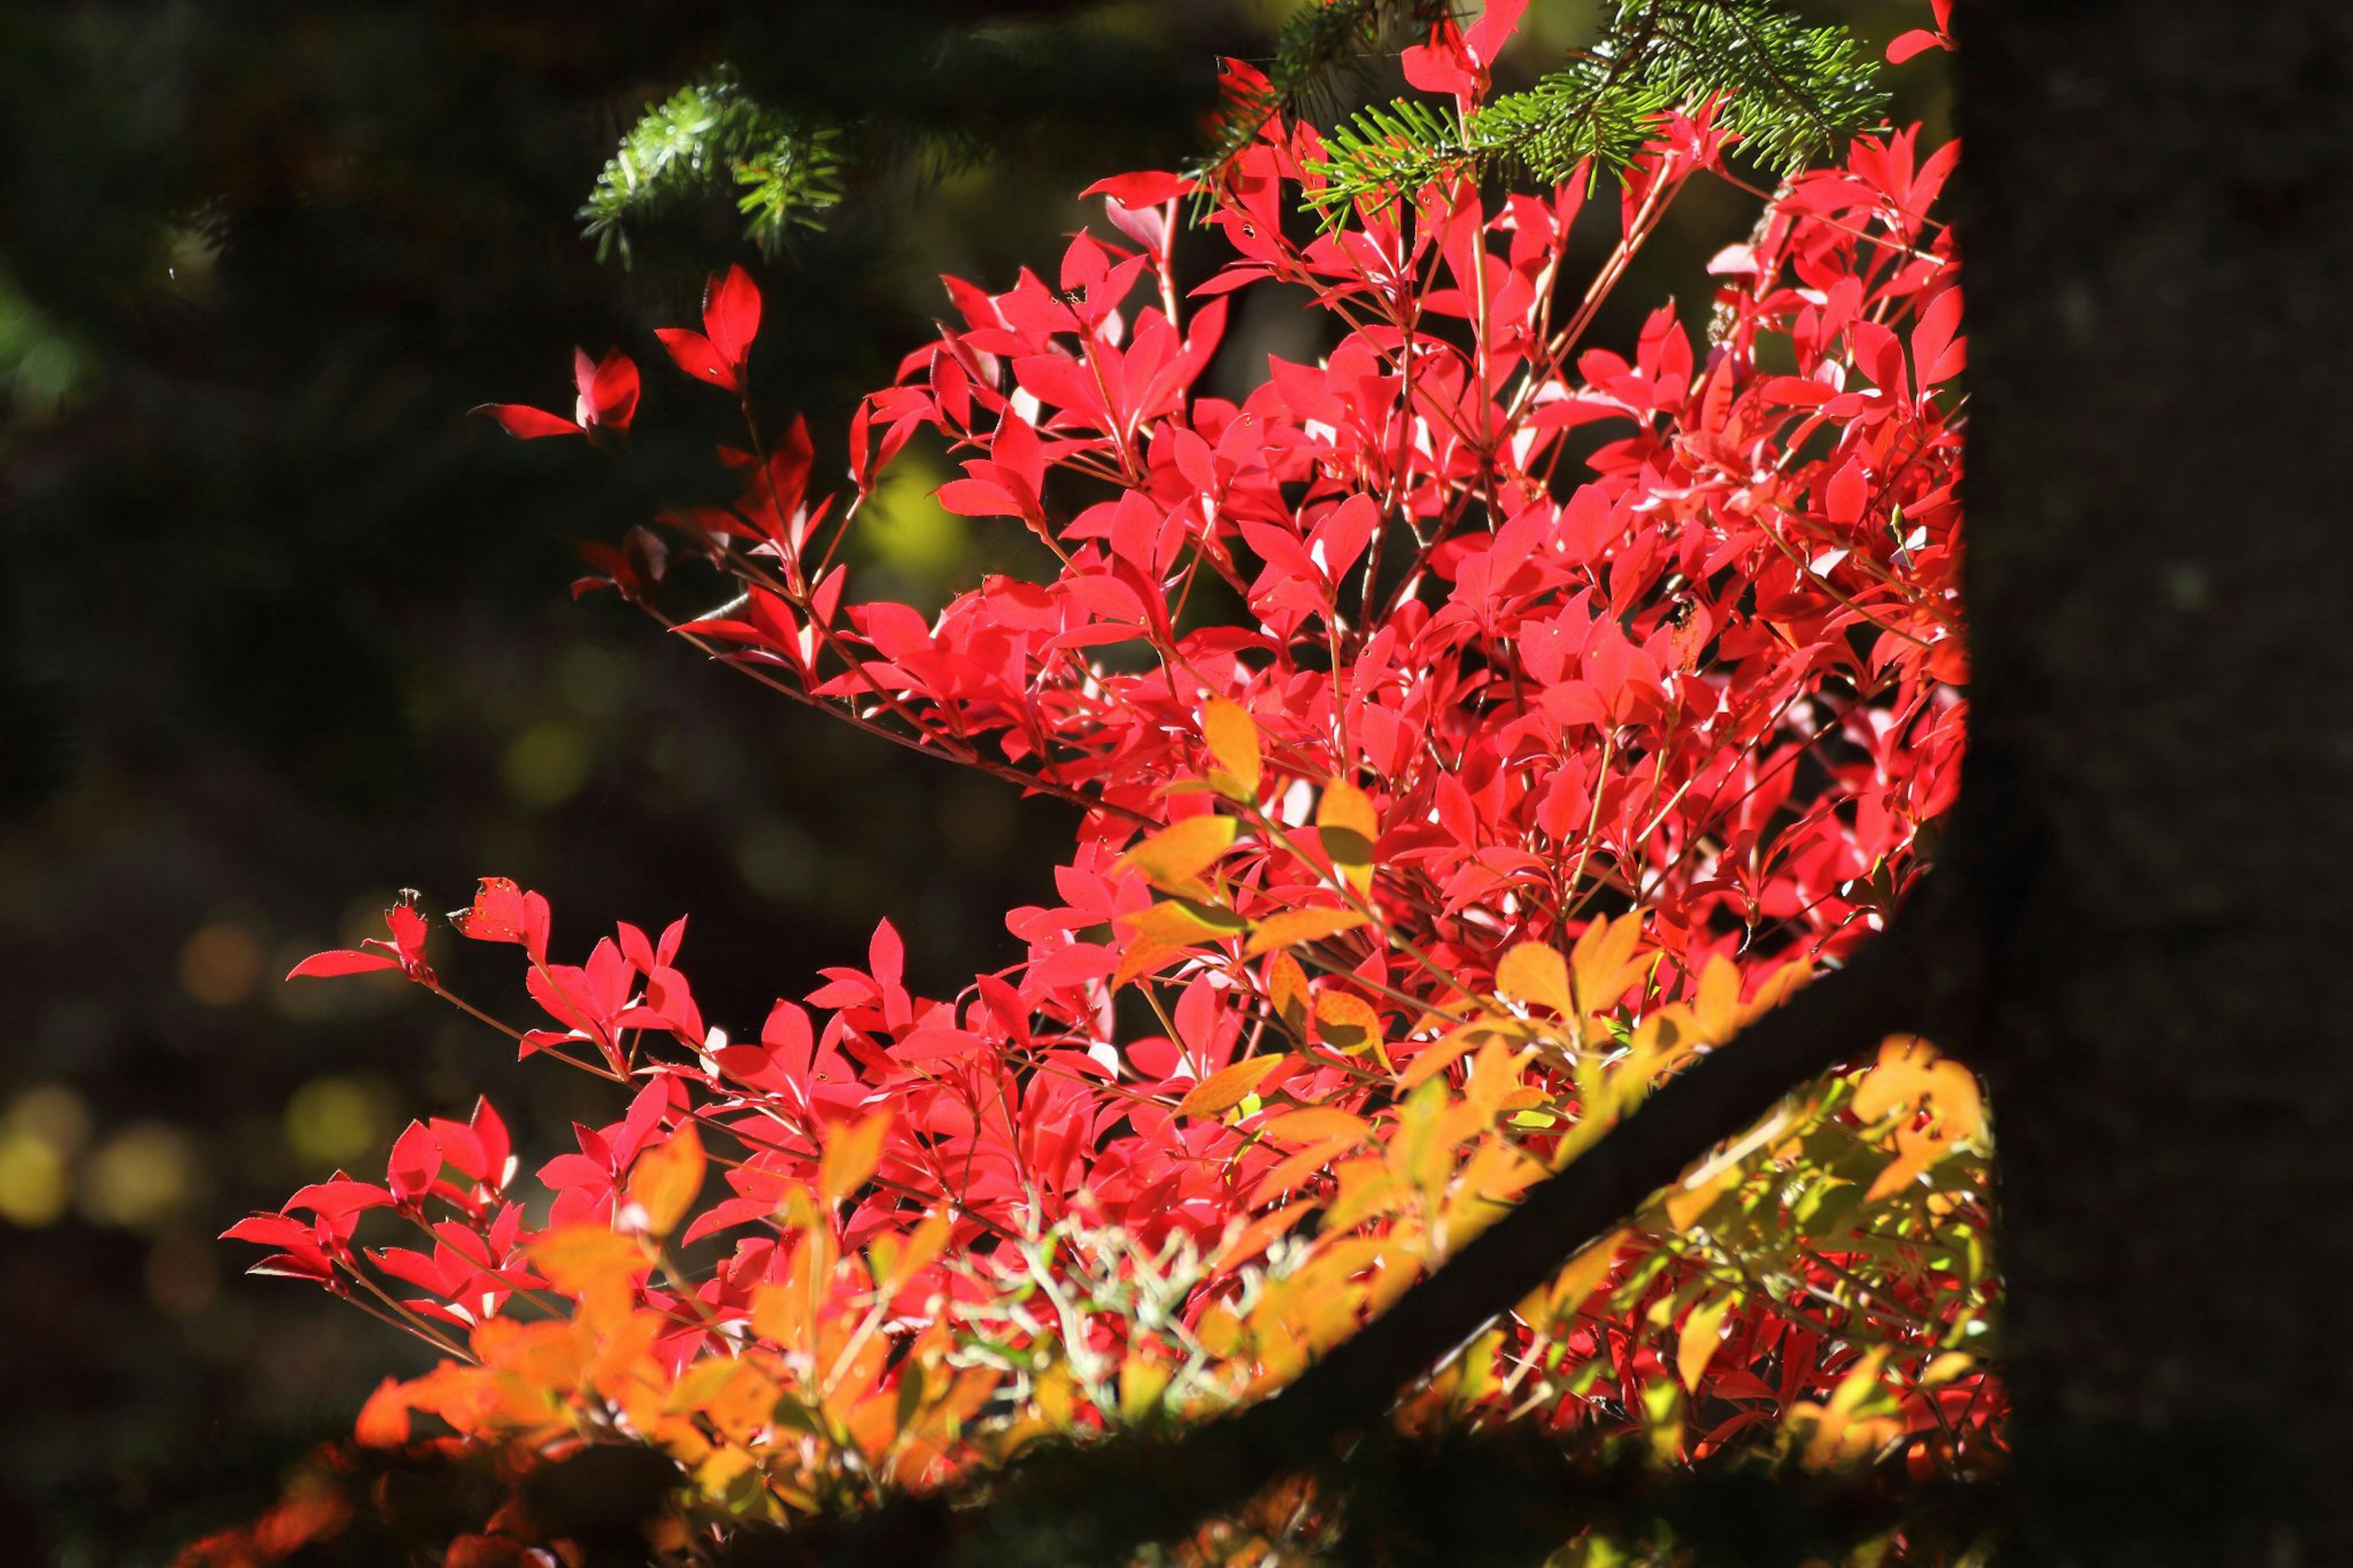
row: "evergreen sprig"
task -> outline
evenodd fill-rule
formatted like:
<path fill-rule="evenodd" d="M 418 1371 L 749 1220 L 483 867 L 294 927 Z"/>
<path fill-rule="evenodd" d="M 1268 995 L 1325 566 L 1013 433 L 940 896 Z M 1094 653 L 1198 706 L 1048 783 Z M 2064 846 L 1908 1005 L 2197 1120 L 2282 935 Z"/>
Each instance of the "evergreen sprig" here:
<path fill-rule="evenodd" d="M 746 94 L 723 67 L 646 110 L 603 169 L 580 213 L 586 237 L 596 239 L 600 260 L 617 248 L 626 266 L 631 255 L 630 228 L 717 192 L 731 192 L 747 220 L 745 235 L 771 254 L 798 227 L 816 227 L 844 195 L 838 130 L 774 108 Z"/>
<path fill-rule="evenodd" d="M 1638 154 L 1665 113 L 1724 99 L 1719 121 L 1760 163 L 1784 172 L 1829 149 L 1838 137 L 1873 121 L 1886 105 L 1875 62 L 1843 26 L 1807 25 L 1778 0 L 1620 0 L 1612 22 L 1597 44 L 1525 90 L 1500 96 L 1463 121 L 1420 100 L 1403 100 L 1355 113 L 1325 137 L 1326 160 L 1315 167 L 1326 184 L 1309 200 L 1330 218 L 1358 200 L 1389 201 L 1451 174 L 1499 172 L 1549 184 L 1566 179 L 1588 160 L 1595 170 L 1620 171 Z"/>
<path fill-rule="evenodd" d="M 1266 121 L 1276 115 L 1295 116 L 1324 105 L 1340 76 L 1363 71 L 1371 58 L 1385 53 L 1406 33 L 1425 29 L 1449 13 L 1449 0 L 1312 0 L 1285 20 L 1265 67 L 1266 87 L 1229 100 L 1213 123 L 1208 167 L 1218 171 L 1250 143 Z"/>

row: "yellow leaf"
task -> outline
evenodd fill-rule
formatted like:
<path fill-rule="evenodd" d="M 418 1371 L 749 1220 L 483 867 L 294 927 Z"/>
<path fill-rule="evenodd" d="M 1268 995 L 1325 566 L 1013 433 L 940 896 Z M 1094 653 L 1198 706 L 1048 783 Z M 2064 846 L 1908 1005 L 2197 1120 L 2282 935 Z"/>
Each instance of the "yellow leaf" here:
<path fill-rule="evenodd" d="M 1611 1233 L 1588 1245 L 1556 1275 L 1552 1282 L 1523 1306 L 1522 1316 L 1542 1327 L 1577 1311 L 1606 1279 L 1629 1233 L 1621 1229 Z"/>
<path fill-rule="evenodd" d="M 1232 817 L 1207 813 L 1178 820 L 1130 849 L 1121 858 L 1121 864 L 1140 873 L 1155 886 L 1166 892 L 1192 891 L 1200 873 L 1217 861 L 1233 843 L 1239 825 Z"/>
<path fill-rule="evenodd" d="M 1510 948 L 1497 966 L 1496 982 L 1498 991 L 1510 999 L 1544 1005 L 1568 1019 L 1577 1016 L 1569 984 L 1567 967 L 1559 952 L 1542 942 L 1525 942 Z"/>
<path fill-rule="evenodd" d="M 1695 1392 L 1697 1384 L 1719 1346 L 1721 1324 L 1733 1305 L 1733 1298 L 1725 1296 L 1694 1308 L 1685 1319 L 1678 1338 L 1676 1367 L 1679 1377 L 1685 1390 Z"/>
<path fill-rule="evenodd" d="M 1319 802 L 1316 818 L 1323 847 L 1345 882 L 1361 896 L 1370 889 L 1379 828 L 1377 815 L 1368 795 L 1344 779 L 1334 779 Z"/>
<path fill-rule="evenodd" d="M 645 1150 L 638 1157 L 628 1184 L 628 1202 L 644 1212 L 648 1234 L 660 1238 L 674 1230 L 702 1189 L 706 1171 L 706 1159 L 693 1122 L 682 1124 L 670 1138 Z"/>
<path fill-rule="evenodd" d="M 1671 1224 L 1678 1230 L 1687 1229 L 1704 1215 L 1722 1192 L 1739 1184 L 1743 1175 L 1737 1163 L 1733 1163 L 1713 1177 L 1694 1187 L 1679 1185 L 1669 1193 L 1664 1201 L 1664 1207 Z"/>
<path fill-rule="evenodd" d="M 1132 1425 L 1156 1412 L 1162 1395 L 1171 1380 L 1172 1369 L 1165 1363 L 1138 1355 L 1129 1355 L 1120 1368 L 1118 1399 L 1122 1419 Z"/>
<path fill-rule="evenodd" d="M 885 1108 L 851 1125 L 835 1124 L 824 1136 L 817 1186 L 823 1201 L 829 1204 L 840 1201 L 860 1188 L 876 1170 L 891 1121 L 891 1112 Z"/>
<path fill-rule="evenodd" d="M 1128 932 L 1127 944 L 1112 984 L 1115 990 L 1187 949 L 1205 940 L 1235 935 L 1246 929 L 1246 922 L 1228 910 L 1184 900 L 1164 900 L 1134 913 L 1119 917 L 1118 924 Z"/>
<path fill-rule="evenodd" d="M 1201 718 L 1203 738 L 1215 765 L 1209 774 L 1209 783 L 1221 794 L 1237 800 L 1255 801 L 1261 775 L 1261 742 L 1258 729 L 1246 709 L 1228 699 L 1213 699 L 1204 706 Z"/>
<path fill-rule="evenodd" d="M 1916 1385 L 1923 1389 L 1936 1387 L 1966 1374 L 1975 1369 L 1977 1363 L 1975 1357 L 1966 1352 L 1949 1352 L 1938 1355 L 1928 1363 L 1920 1375 Z"/>
<path fill-rule="evenodd" d="M 1255 924 L 1243 952 L 1246 958 L 1259 956 L 1270 951 L 1308 942 L 1317 941 L 1366 924 L 1366 917 L 1352 910 L 1324 907 L 1285 910 Z"/>
<path fill-rule="evenodd" d="M 1177 1115 L 1209 1117 L 1219 1116 L 1255 1091 L 1261 1081 L 1288 1058 L 1280 1054 L 1267 1054 L 1234 1062 L 1195 1085 L 1176 1107 Z"/>
<path fill-rule="evenodd" d="M 1381 1026 L 1377 1011 L 1361 998 L 1343 991 L 1326 990 L 1315 997 L 1314 1009 L 1317 1037 L 1322 1043 L 1345 1054 L 1358 1054 L 1381 1047 Z"/>

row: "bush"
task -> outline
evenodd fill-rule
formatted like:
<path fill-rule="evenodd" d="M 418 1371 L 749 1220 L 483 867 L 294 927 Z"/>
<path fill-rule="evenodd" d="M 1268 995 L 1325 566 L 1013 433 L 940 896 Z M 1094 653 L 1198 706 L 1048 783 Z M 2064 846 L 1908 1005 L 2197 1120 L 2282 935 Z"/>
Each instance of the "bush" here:
<path fill-rule="evenodd" d="M 682 509 L 591 555 L 593 576 L 781 696 L 1082 808 L 1056 904 L 1008 912 L 1023 959 L 944 999 L 912 994 L 896 931 L 745 1033 L 704 1019 L 682 966 L 685 921 L 559 949 L 545 899 L 494 878 L 451 923 L 468 940 L 516 946 L 542 1017 L 501 1025 L 447 990 L 427 962 L 427 917 L 396 907 L 383 939 L 306 961 L 298 977 L 395 968 L 542 1056 L 610 1083 L 617 1115 L 522 1183 L 497 1112 L 411 1124 L 379 1184 L 338 1174 L 228 1233 L 441 1351 L 436 1371 L 379 1389 L 346 1449 L 273 1519 L 191 1549 L 192 1563 L 269 1560 L 390 1523 L 382 1474 L 430 1462 L 493 1477 L 472 1515 L 417 1528 L 454 1564 L 612 1538 L 694 1562 L 771 1526 L 837 1522 L 1054 1444 L 1165 1429 L 1278 1390 L 1673 1074 L 1882 927 L 1957 787 L 1965 669 L 1957 603 L 1959 303 L 1950 238 L 1927 215 L 1954 156 L 1897 132 L 1782 184 L 1748 240 L 1717 255 L 1715 321 L 1698 347 L 1668 307 L 1651 315 L 1630 358 L 1584 342 L 1597 309 L 1690 180 L 1728 177 L 1723 124 L 1707 110 L 1666 117 L 1620 186 L 1617 242 L 1585 282 L 1569 276 L 1589 174 L 1491 203 L 1463 172 L 1329 201 L 1317 132 L 1276 118 L 1210 179 L 1137 173 L 1100 183 L 1106 224 L 1000 294 L 950 279 L 956 321 L 858 410 L 845 496 L 813 499 L 811 443 L 745 394 L 763 302 L 740 269 L 712 282 L 702 328 L 661 334 L 670 359 L 741 405 L 734 504 Z M 2002 1399 L 1986 1372 L 1988 1135 L 1972 1078 L 1901 1037 L 1691 1172 L 1405 1394 L 1395 1418 L 1409 1437 L 1577 1436 L 1606 1458 L 1959 1478 L 1989 1463 Z M 1040 581 L 989 576 L 938 614 L 853 595 L 839 548 L 892 460 L 920 434 L 963 464 L 937 499 L 978 529 L 1026 529 L 1051 556 Z M 1281 362 L 1239 402 L 1201 393 L 1236 291 L 1303 290 L 1337 338 L 1318 363 Z M 1345 1526 L 1345 1489 L 1281 1479 L 1187 1549 L 1202 1561 L 1306 1560 Z M 583 436 L 620 455 L 640 399 L 636 365 L 580 356 L 577 410 L 489 409 L 517 437 Z M 624 1444 L 639 1455 L 621 1526 L 531 1499 L 531 1481 Z M 1442 32 L 1408 65 L 1483 91 L 1486 40 Z M 1174 256 L 1189 201 L 1226 247 L 1224 266 L 1187 294 Z"/>

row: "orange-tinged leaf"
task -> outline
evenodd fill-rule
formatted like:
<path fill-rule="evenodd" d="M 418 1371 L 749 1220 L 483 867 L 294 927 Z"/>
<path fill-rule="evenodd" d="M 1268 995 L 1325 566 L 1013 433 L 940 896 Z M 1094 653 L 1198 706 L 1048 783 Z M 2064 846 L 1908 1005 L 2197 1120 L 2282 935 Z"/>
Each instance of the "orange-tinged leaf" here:
<path fill-rule="evenodd" d="M 1318 1041 L 1336 1050 L 1353 1055 L 1382 1047 L 1382 1030 L 1378 1014 L 1368 1002 L 1345 991 L 1327 990 L 1317 995 L 1314 1007 Z"/>
<path fill-rule="evenodd" d="M 1676 1357 L 1676 1371 L 1683 1388 L 1695 1393 L 1699 1379 L 1719 1347 L 1721 1326 L 1733 1304 L 1733 1298 L 1724 1295 L 1693 1309 L 1687 1315 L 1679 1334 Z"/>
<path fill-rule="evenodd" d="M 1711 957 L 1703 971 L 1693 1007 L 1700 1035 L 1711 1044 L 1720 1044 L 1729 1039 L 1743 1024 L 1740 1004 L 1741 979 L 1737 966 L 1720 954 Z"/>
<path fill-rule="evenodd" d="M 1246 1099 L 1270 1073 L 1288 1059 L 1281 1054 L 1266 1054 L 1234 1062 L 1195 1085 L 1176 1107 L 1177 1115 L 1209 1117 L 1220 1115 Z"/>
<path fill-rule="evenodd" d="M 818 1189 L 824 1202 L 836 1203 L 852 1194 L 871 1175 L 878 1165 L 891 1121 L 891 1112 L 885 1108 L 851 1125 L 835 1124 L 825 1136 L 818 1179 Z"/>
<path fill-rule="evenodd" d="M 701 1190 L 706 1172 L 706 1158 L 693 1122 L 686 1122 L 666 1140 L 649 1147 L 638 1157 L 628 1184 L 628 1203 L 643 1210 L 648 1233 L 659 1238 L 673 1232 Z"/>
<path fill-rule="evenodd" d="M 1631 963 L 1641 936 L 1642 912 L 1638 909 L 1630 910 L 1614 921 L 1597 919 L 1578 936 L 1570 959 L 1577 995 L 1585 1013 L 1599 1013 L 1609 1007 L 1639 974 L 1639 966 Z"/>
<path fill-rule="evenodd" d="M 1254 1259 L 1278 1238 L 1288 1233 L 1302 1214 L 1314 1205 L 1306 1200 L 1286 1205 L 1252 1221 L 1215 1253 L 1219 1267 L 1230 1269 Z"/>
<path fill-rule="evenodd" d="M 578 1297 L 604 1281 L 617 1280 L 628 1285 L 649 1264 L 645 1249 L 638 1240 L 600 1225 L 571 1225 L 551 1232 L 529 1245 L 528 1252 L 534 1268 L 559 1290 Z"/>
<path fill-rule="evenodd" d="M 1370 889 L 1379 829 L 1377 814 L 1367 795 L 1344 779 L 1334 779 L 1318 804 L 1316 821 L 1324 852 L 1350 887 L 1362 896 Z"/>
<path fill-rule="evenodd" d="M 951 1224 L 944 1211 L 934 1210 L 906 1237 L 903 1245 L 887 1234 L 878 1235 L 869 1247 L 870 1265 L 881 1296 L 894 1296 L 944 1251 L 951 1237 Z"/>
<path fill-rule="evenodd" d="M 1913 1183 L 1949 1150 L 1949 1142 L 1928 1129 L 1898 1128 L 1894 1136 L 1897 1155 L 1878 1175 L 1865 1194 L 1865 1202 L 1874 1202 L 1900 1191 Z"/>
<path fill-rule="evenodd" d="M 1930 1044 L 1915 1036 L 1891 1036 L 1883 1042 L 1878 1062 L 1859 1082 L 1852 1107 L 1857 1116 L 1867 1123 L 1919 1102 L 1928 1106 L 1943 1136 L 1948 1140 L 1981 1140 L 1986 1133 L 1981 1094 L 1975 1077 L 1961 1064 L 1940 1057 Z"/>
<path fill-rule="evenodd" d="M 1524 1310 L 1524 1315 L 1542 1325 L 1577 1311 L 1606 1279 L 1629 1233 L 1620 1229 L 1589 1244 L 1572 1259 L 1539 1294 L 1544 1300 L 1541 1307 L 1534 1310 Z"/>
<path fill-rule="evenodd" d="M 1312 1003 L 1307 981 L 1302 965 L 1287 952 L 1277 951 L 1269 961 L 1264 976 L 1269 998 L 1282 1026 L 1298 1038 L 1304 1040 Z"/>
<path fill-rule="evenodd" d="M 1508 998 L 1547 1007 L 1567 1019 L 1578 1016 L 1570 989 L 1567 964 L 1556 950 L 1543 942 L 1524 942 L 1511 948 L 1497 965 L 1496 989 Z"/>
<path fill-rule="evenodd" d="M 1123 865 L 1138 872 L 1163 891 L 1187 891 L 1196 887 L 1199 874 L 1216 862 L 1234 842 L 1239 825 L 1234 818 L 1209 812 L 1182 819 L 1162 829 L 1126 852 L 1120 859 Z"/>
<path fill-rule="evenodd" d="M 1339 1137 L 1360 1141 L 1370 1130 L 1370 1124 L 1363 1119 L 1331 1107 L 1314 1107 L 1273 1116 L 1260 1130 L 1271 1141 L 1293 1145 L 1304 1145 Z"/>
<path fill-rule="evenodd" d="M 1401 1073 L 1398 1081 L 1400 1089 L 1411 1090 L 1486 1041 L 1522 1038 L 1525 1026 L 1505 1016 L 1482 1015 L 1453 1029 L 1435 1042 L 1424 1047 Z"/>
<path fill-rule="evenodd" d="M 1176 900 L 1159 901 L 1141 910 L 1119 917 L 1118 924 L 1137 942 L 1167 947 L 1183 947 L 1213 938 L 1236 935 L 1247 929 L 1245 921 L 1220 908 Z"/>
<path fill-rule="evenodd" d="M 1715 1176 L 1694 1186 L 1677 1186 L 1667 1194 L 1663 1204 L 1670 1222 L 1677 1230 L 1687 1229 L 1709 1209 L 1722 1192 L 1740 1183 L 1742 1173 L 1735 1163 Z"/>
<path fill-rule="evenodd" d="M 1261 776 L 1261 752 L 1258 728 L 1247 710 L 1238 703 L 1221 697 L 1206 703 L 1201 715 L 1202 736 L 1215 765 L 1210 773 L 1209 782 L 1221 794 L 1237 800 L 1255 801 Z"/>
<path fill-rule="evenodd" d="M 410 1407 L 407 1391 L 398 1379 L 385 1377 L 367 1399 L 355 1421 L 354 1438 L 364 1447 L 398 1447 L 407 1443 L 410 1434 Z"/>
<path fill-rule="evenodd" d="M 1257 957 L 1270 951 L 1308 942 L 1317 941 L 1366 924 L 1366 916 L 1348 909 L 1324 907 L 1284 910 L 1255 924 L 1244 950 L 1244 957 Z"/>
<path fill-rule="evenodd" d="M 1345 1134 L 1326 1139 L 1293 1152 L 1269 1171 L 1254 1186 L 1248 1200 L 1254 1205 L 1292 1191 L 1335 1159 L 1358 1145 L 1359 1139 Z"/>

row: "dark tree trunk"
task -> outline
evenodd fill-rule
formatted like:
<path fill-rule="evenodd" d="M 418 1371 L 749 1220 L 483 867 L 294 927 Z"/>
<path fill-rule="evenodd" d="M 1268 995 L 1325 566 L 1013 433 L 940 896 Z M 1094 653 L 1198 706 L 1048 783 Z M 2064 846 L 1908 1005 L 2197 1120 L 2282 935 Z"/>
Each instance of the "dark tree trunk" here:
<path fill-rule="evenodd" d="M 2021 1515 L 2012 1554 L 2023 1562 L 2353 1563 L 2353 1462 L 2345 1426 L 2353 1415 L 2353 1016 L 2346 993 L 2353 917 L 2353 426 L 2343 388 L 2353 336 L 2353 11 L 2337 0 L 2126 6 L 2050 0 L 1962 0 L 1957 67 L 1964 151 L 1957 206 L 1971 327 L 1968 591 L 1977 680 L 1960 862 L 1989 913 L 1978 1057 L 1995 1090 Z"/>

